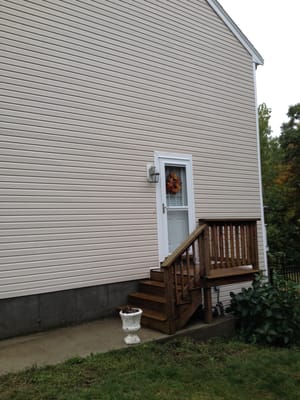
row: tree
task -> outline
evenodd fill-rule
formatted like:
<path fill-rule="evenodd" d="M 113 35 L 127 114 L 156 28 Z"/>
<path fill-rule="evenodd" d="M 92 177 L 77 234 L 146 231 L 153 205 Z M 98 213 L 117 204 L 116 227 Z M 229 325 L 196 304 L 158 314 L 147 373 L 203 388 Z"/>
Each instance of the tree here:
<path fill-rule="evenodd" d="M 261 151 L 264 203 L 266 207 L 266 218 L 268 239 L 270 255 L 276 257 L 281 254 L 286 256 L 291 263 L 298 263 L 300 266 L 300 251 L 299 247 L 300 239 L 300 104 L 290 107 L 288 113 L 290 121 L 282 125 L 282 132 L 280 138 L 272 138 L 269 122 L 271 115 L 271 111 L 265 104 L 261 104 L 258 109 L 259 124 Z"/>
<path fill-rule="evenodd" d="M 300 217 L 300 103 L 290 107 L 287 115 L 289 116 L 290 120 L 282 125 L 282 133 L 280 138 L 280 142 L 284 155 L 284 161 L 286 165 L 286 172 L 285 176 L 281 177 L 288 187 L 289 189 L 289 197 L 291 220 L 296 223 L 299 223 Z"/>
<path fill-rule="evenodd" d="M 282 166 L 282 156 L 278 138 L 272 138 L 271 134 L 272 132 L 269 123 L 271 115 L 271 108 L 270 110 L 264 102 L 258 108 L 258 115 L 260 139 L 261 159 L 263 191 L 265 210 L 265 219 L 267 227 L 267 233 L 269 249 L 269 255 L 275 257 L 283 251 L 283 238 L 281 234 L 282 230 L 282 212 L 285 207 L 283 203 L 283 191 L 281 185 L 276 181 L 281 172 Z"/>
<path fill-rule="evenodd" d="M 258 108 L 258 116 L 260 139 L 261 158 L 261 162 L 263 182 L 263 191 L 265 196 L 266 196 L 265 200 L 269 200 L 268 196 L 272 187 L 273 187 L 275 178 L 276 178 L 278 173 L 277 170 L 280 164 L 280 149 L 279 145 L 278 138 L 272 138 L 271 134 L 272 132 L 269 122 L 271 115 L 271 109 L 267 107 L 266 103 L 262 103 Z"/>
<path fill-rule="evenodd" d="M 283 124 L 281 128 L 281 134 L 279 141 L 282 150 L 284 167 L 278 178 L 278 183 L 283 184 L 285 188 L 285 205 L 286 209 L 285 216 L 285 222 L 289 227 L 289 243 L 288 248 L 293 251 L 289 258 L 291 258 L 300 264 L 300 180 L 300 103 L 290 107 L 287 114 L 290 119 L 288 122 Z"/>

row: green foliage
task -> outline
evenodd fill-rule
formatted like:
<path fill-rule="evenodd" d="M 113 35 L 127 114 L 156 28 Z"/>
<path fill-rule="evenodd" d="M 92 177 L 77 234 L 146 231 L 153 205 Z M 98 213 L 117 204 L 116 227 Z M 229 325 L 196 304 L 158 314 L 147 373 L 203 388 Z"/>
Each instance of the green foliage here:
<path fill-rule="evenodd" d="M 289 108 L 288 114 L 290 121 L 282 125 L 282 133 L 279 139 L 283 154 L 283 160 L 285 167 L 285 174 L 279 177 L 284 183 L 286 190 L 286 223 L 294 227 L 290 240 L 298 255 L 298 260 L 300 263 L 300 252 L 299 248 L 300 238 L 300 103 Z"/>
<path fill-rule="evenodd" d="M 300 125 L 300 104 L 290 107 L 288 112 L 289 122 L 282 125 L 282 132 L 279 138 L 275 138 L 271 136 L 271 129 L 269 125 L 271 110 L 265 104 L 261 104 L 258 109 L 261 155 L 264 204 L 266 208 L 265 217 L 267 226 L 268 242 L 270 251 L 270 255 L 276 258 L 280 255 L 284 255 L 288 262 L 295 265 L 300 264 L 300 251 L 299 247 L 300 239 Z"/>
<path fill-rule="evenodd" d="M 258 275 L 250 288 L 243 288 L 241 292 L 237 294 L 231 293 L 231 304 L 228 311 L 232 312 L 237 319 L 237 327 L 240 337 L 248 342 L 280 346 L 284 346 L 299 343 L 300 339 L 300 296 L 299 289 L 294 283 L 286 281 L 278 276 L 274 275 L 273 283 L 266 281 L 263 277 Z"/>
<path fill-rule="evenodd" d="M 258 106 L 258 117 L 260 137 L 261 160 L 262 166 L 262 173 L 264 177 L 264 185 L 269 186 L 273 181 L 276 175 L 276 170 L 275 172 L 273 168 L 275 161 L 279 156 L 279 144 L 277 138 L 272 138 L 271 134 L 272 132 L 270 127 L 269 122 L 271 115 L 271 109 L 269 109 L 265 103 Z"/>

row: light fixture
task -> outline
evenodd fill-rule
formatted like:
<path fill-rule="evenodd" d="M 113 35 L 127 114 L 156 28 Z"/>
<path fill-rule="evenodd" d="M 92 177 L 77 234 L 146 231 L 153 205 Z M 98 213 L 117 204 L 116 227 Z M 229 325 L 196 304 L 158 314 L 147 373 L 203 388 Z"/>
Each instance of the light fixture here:
<path fill-rule="evenodd" d="M 158 183 L 159 181 L 159 172 L 157 172 L 156 167 L 152 164 L 147 164 L 147 178 L 148 182 L 153 183 Z"/>

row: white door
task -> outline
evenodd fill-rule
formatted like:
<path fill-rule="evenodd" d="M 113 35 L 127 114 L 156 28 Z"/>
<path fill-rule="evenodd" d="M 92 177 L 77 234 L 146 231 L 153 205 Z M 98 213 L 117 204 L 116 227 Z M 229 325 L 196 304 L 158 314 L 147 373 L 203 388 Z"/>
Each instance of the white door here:
<path fill-rule="evenodd" d="M 158 224 L 159 230 L 159 253 L 161 261 L 180 245 L 195 228 L 193 189 L 192 170 L 192 156 L 161 153 L 157 154 L 156 161 L 160 174 L 160 178 L 157 195 Z"/>

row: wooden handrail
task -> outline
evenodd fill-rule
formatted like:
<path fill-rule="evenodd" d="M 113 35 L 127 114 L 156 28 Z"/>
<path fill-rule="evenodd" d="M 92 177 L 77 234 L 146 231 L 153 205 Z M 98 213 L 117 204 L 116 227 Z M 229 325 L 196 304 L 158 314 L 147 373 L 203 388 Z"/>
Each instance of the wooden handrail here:
<path fill-rule="evenodd" d="M 183 243 L 178 246 L 164 261 L 161 265 L 161 268 L 164 273 L 166 308 L 166 312 L 168 316 L 169 326 L 169 332 L 175 332 L 176 316 L 176 306 L 187 304 L 191 302 L 193 290 L 201 290 L 200 285 L 200 264 L 201 242 L 200 238 L 204 233 L 208 226 L 204 224 L 196 228 Z"/>
<path fill-rule="evenodd" d="M 257 233 L 257 224 L 258 218 L 245 218 L 243 219 L 221 219 L 199 220 L 201 224 L 205 223 L 209 227 L 204 239 L 205 259 L 203 276 L 208 277 L 217 273 L 222 274 L 221 270 L 225 270 L 238 268 L 251 265 L 253 269 L 258 269 Z"/>
<path fill-rule="evenodd" d="M 175 332 L 176 307 L 190 302 L 193 290 L 204 290 L 205 319 L 208 323 L 212 319 L 211 306 L 211 288 L 216 282 L 220 285 L 246 280 L 258 270 L 257 222 L 258 218 L 246 218 L 244 219 L 215 219 L 199 220 L 199 226 L 160 264 L 164 275 L 164 281 L 166 289 L 166 310 L 170 326 L 170 332 Z"/>
<path fill-rule="evenodd" d="M 225 218 L 221 219 L 200 219 L 198 220 L 200 225 L 202 224 L 219 223 L 219 224 L 226 223 L 240 223 L 255 222 L 260 221 L 260 218 Z"/>
<path fill-rule="evenodd" d="M 194 230 L 187 238 L 182 244 L 181 244 L 167 257 L 166 258 L 161 265 L 162 268 L 170 268 L 175 261 L 186 252 L 186 251 L 199 237 L 204 231 L 207 226 L 206 224 L 202 224 Z"/>

